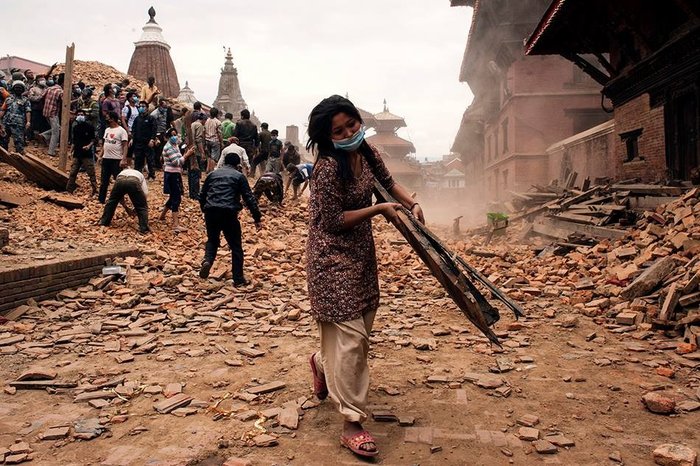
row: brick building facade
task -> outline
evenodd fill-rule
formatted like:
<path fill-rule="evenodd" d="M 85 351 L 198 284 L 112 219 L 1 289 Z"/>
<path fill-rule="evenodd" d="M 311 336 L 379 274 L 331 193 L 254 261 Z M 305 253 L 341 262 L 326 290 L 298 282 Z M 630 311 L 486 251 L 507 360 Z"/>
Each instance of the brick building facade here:
<path fill-rule="evenodd" d="M 452 6 L 470 6 L 474 7 L 467 45 L 459 79 L 468 83 L 474 95 L 474 100 L 465 113 L 452 150 L 460 154 L 464 164 L 470 196 L 479 196 L 483 201 L 508 198 L 508 191 L 527 190 L 533 184 L 546 184 L 550 181 L 547 148 L 555 142 L 601 123 L 610 118 L 601 107 L 600 85 L 565 59 L 558 57 L 525 57 L 522 42 L 534 28 L 547 6 L 548 0 L 452 0 Z"/>
<path fill-rule="evenodd" d="M 578 66 L 603 86 L 602 93 L 612 101 L 615 123 L 614 154 L 609 164 L 616 177 L 622 179 L 638 178 L 648 182 L 667 180 L 689 180 L 700 165 L 700 24 L 700 4 L 695 0 L 677 0 L 666 2 L 639 2 L 632 0 L 578 2 L 569 0 L 553 0 L 525 45 L 527 55 L 561 55 Z"/>

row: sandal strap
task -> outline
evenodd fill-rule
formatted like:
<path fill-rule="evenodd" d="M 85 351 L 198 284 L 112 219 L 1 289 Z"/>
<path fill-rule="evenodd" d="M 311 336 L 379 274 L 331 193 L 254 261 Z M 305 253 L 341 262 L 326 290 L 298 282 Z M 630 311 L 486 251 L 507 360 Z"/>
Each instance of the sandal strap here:
<path fill-rule="evenodd" d="M 369 432 L 365 430 L 363 430 L 347 438 L 348 443 L 349 443 L 355 448 L 360 449 L 360 445 L 361 446 L 365 444 L 372 443 L 376 444 L 375 440 Z"/>

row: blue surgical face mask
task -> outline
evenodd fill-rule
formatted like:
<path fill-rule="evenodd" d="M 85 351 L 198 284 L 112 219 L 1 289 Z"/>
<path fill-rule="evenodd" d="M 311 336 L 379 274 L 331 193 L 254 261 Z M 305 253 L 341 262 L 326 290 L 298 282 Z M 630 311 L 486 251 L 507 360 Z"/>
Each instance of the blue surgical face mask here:
<path fill-rule="evenodd" d="M 48 86 L 53 86 L 55 84 L 53 80 L 48 80 L 47 83 Z"/>
<path fill-rule="evenodd" d="M 135 96 L 133 96 L 132 99 L 131 99 L 134 104 L 137 104 L 139 102 L 139 98 Z"/>
<path fill-rule="evenodd" d="M 79 115 L 76 117 L 76 121 L 80 122 L 84 122 L 85 120 L 85 116 L 83 115 Z"/>
<path fill-rule="evenodd" d="M 350 152 L 357 150 L 360 146 L 364 140 L 365 135 L 365 131 L 362 126 L 355 134 L 348 138 L 342 140 L 334 141 L 333 142 L 335 148 Z"/>
<path fill-rule="evenodd" d="M 146 108 L 141 106 L 138 109 L 139 114 L 142 114 L 146 112 Z"/>
<path fill-rule="evenodd" d="M 169 138 L 169 142 L 173 145 L 177 144 L 178 139 L 177 136 L 172 136 Z"/>

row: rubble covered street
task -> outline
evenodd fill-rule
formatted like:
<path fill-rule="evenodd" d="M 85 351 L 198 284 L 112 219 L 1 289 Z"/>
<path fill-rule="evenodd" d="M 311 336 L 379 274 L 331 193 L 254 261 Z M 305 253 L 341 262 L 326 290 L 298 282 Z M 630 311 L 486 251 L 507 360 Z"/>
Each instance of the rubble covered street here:
<path fill-rule="evenodd" d="M 319 345 L 315 323 L 308 314 L 304 262 L 306 198 L 281 212 L 262 202 L 265 228 L 257 234 L 248 213 L 242 215 L 246 271 L 253 284 L 244 290 L 231 287 L 229 249 L 222 251 L 207 281 L 197 276 L 205 234 L 198 205 L 189 199 L 183 202 L 184 233 L 174 235 L 169 226 L 155 220 L 163 198 L 160 178 L 151 184 L 150 211 L 152 234 L 138 235 L 135 222 L 120 209 L 110 229 L 96 226 L 102 206 L 88 196 L 84 181 L 77 194 L 85 208 L 72 210 L 40 198 L 46 194 L 9 166 L 0 164 L 0 192 L 24 200 L 20 206 L 0 208 L 0 229 L 9 229 L 9 243 L 2 248 L 0 274 L 15 267 L 98 251 L 139 249 L 139 253 L 114 261 L 127 271 L 124 282 L 97 272 L 87 285 L 57 291 L 53 298 L 20 306 L 0 328 L 3 391 L 0 395 L 0 461 L 15 463 L 78 465 L 363 464 L 338 444 L 339 415 L 330 399 L 320 403 L 312 396 L 308 356 Z M 628 237 L 575 246 L 562 253 L 516 242 L 519 227 L 485 246 L 483 234 L 450 239 L 449 229 L 430 224 L 449 246 L 522 305 L 527 315 L 518 321 L 496 301 L 502 317 L 494 328 L 504 347 L 492 346 L 464 317 L 398 232 L 384 221 L 374 221 L 382 301 L 371 340 L 371 418 L 365 426 L 378 438 L 381 464 L 654 464 L 693 465 L 699 446 L 700 354 L 697 350 L 699 264 L 690 251 L 700 241 L 698 191 L 690 191 L 669 206 L 659 206 L 628 229 Z M 668 270 L 651 285 L 635 280 L 664 259 Z M 673 325 L 654 324 L 663 311 Z"/>

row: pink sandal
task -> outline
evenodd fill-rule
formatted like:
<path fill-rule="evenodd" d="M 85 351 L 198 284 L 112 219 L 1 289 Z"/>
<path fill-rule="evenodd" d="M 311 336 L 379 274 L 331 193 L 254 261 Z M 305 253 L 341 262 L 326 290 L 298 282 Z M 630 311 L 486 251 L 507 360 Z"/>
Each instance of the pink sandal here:
<path fill-rule="evenodd" d="M 325 381 L 325 377 L 321 378 L 318 374 L 319 372 L 317 369 L 314 359 L 316 353 L 313 353 L 310 358 L 309 362 L 311 367 L 313 378 L 313 391 L 316 397 L 320 400 L 324 400 L 328 395 L 328 391 L 327 386 Z"/>
<path fill-rule="evenodd" d="M 351 450 L 355 454 L 364 457 L 373 457 L 377 456 L 378 452 L 376 448 L 376 441 L 368 431 L 362 430 L 349 437 L 343 436 L 341 435 L 340 439 L 341 445 Z M 369 443 L 375 444 L 375 450 L 365 450 L 361 448 L 361 446 Z"/>

